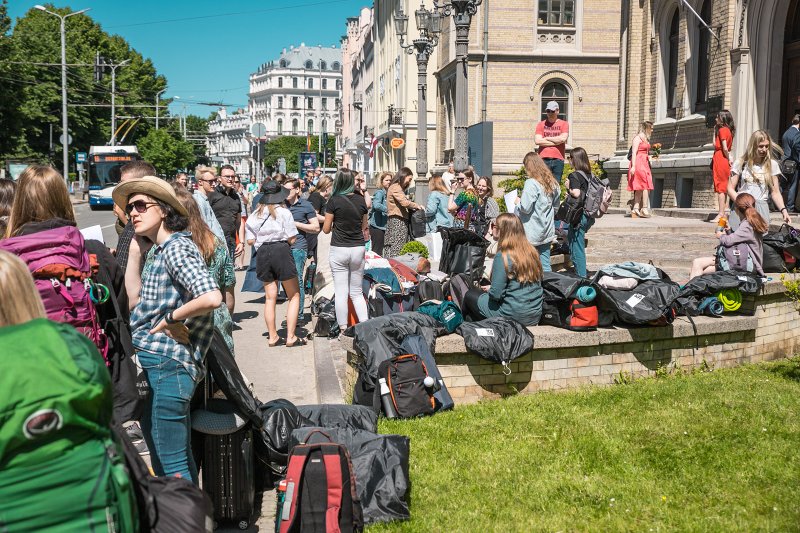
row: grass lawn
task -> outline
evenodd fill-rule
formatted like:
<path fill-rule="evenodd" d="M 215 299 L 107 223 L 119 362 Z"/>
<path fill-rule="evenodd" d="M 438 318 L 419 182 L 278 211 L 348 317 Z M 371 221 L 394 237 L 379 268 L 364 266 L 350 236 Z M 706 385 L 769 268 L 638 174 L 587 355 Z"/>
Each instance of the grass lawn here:
<path fill-rule="evenodd" d="M 776 363 L 743 366 L 733 369 L 639 380 L 629 384 L 559 393 L 543 393 L 471 405 L 424 419 L 380 422 L 380 432 L 405 434 L 411 437 L 412 520 L 369 527 L 369 533 L 392 531 L 452 532 L 523 531 L 711 531 L 715 532 L 800 531 L 800 357 Z"/>

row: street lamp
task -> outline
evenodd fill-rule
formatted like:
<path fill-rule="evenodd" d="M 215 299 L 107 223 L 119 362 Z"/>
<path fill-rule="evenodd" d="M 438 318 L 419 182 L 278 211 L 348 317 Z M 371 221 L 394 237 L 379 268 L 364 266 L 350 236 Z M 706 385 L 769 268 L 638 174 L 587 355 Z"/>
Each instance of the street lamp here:
<path fill-rule="evenodd" d="M 155 113 L 155 127 L 157 131 L 159 128 L 159 110 L 160 96 L 168 89 L 164 89 L 162 90 L 157 92 L 155 100 L 155 106 L 156 104 Z"/>
<path fill-rule="evenodd" d="M 50 11 L 41 5 L 35 5 L 34 8 L 45 12 L 60 18 L 61 55 L 62 77 L 62 123 L 63 177 L 68 185 L 68 156 L 69 139 L 68 128 L 67 103 L 67 91 L 66 87 L 67 79 L 66 50 L 65 19 L 69 17 L 87 12 L 91 8 L 86 8 L 78 11 L 63 15 Z"/>
<path fill-rule="evenodd" d="M 110 62 L 105 65 L 112 69 L 111 101 L 111 140 L 110 142 L 111 146 L 116 146 L 116 137 L 117 133 L 116 124 L 116 102 L 115 98 L 116 92 L 116 68 L 128 65 L 132 61 L 128 59 L 120 63 L 116 64 Z"/>
<path fill-rule="evenodd" d="M 428 173 L 427 148 L 427 68 L 430 57 L 438 42 L 438 35 L 441 31 L 441 19 L 438 12 L 426 10 L 424 3 L 415 12 L 416 25 L 420 35 L 409 44 L 404 43 L 408 25 L 408 16 L 403 13 L 401 5 L 395 15 L 394 19 L 396 33 L 400 41 L 400 45 L 409 55 L 416 54 L 418 70 L 418 112 L 417 135 L 417 159 L 416 166 L 418 178 L 424 176 Z"/>
<path fill-rule="evenodd" d="M 468 108 L 468 88 L 467 81 L 469 32 L 472 16 L 476 15 L 477 9 L 483 0 L 434 0 L 434 10 L 442 16 L 452 16 L 456 30 L 456 60 L 458 64 L 456 70 L 455 128 L 455 142 L 454 169 L 458 172 L 465 170 L 468 165 L 467 153 L 468 149 L 467 134 Z"/>

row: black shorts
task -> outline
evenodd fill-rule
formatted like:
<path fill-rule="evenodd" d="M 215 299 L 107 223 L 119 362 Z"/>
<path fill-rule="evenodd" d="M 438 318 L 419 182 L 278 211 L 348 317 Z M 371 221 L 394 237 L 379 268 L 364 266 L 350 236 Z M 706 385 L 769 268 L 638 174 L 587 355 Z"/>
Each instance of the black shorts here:
<path fill-rule="evenodd" d="M 261 245 L 258 250 L 256 261 L 256 273 L 259 280 L 266 283 L 277 281 L 287 281 L 298 277 L 294 259 L 289 244 L 285 242 L 269 242 Z"/>

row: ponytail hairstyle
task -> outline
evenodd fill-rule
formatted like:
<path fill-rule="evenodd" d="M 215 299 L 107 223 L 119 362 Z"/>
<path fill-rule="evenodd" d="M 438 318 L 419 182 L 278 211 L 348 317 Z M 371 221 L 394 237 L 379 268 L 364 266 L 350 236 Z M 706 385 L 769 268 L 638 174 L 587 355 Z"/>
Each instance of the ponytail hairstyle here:
<path fill-rule="evenodd" d="M 734 203 L 736 211 L 742 220 L 747 220 L 756 234 L 761 235 L 765 234 L 769 228 L 768 221 L 767 223 L 755 207 L 756 202 L 754 197 L 748 193 L 741 193 L 737 195 Z"/>
<path fill-rule="evenodd" d="M 510 259 L 510 263 L 503 257 L 506 273 L 509 279 L 514 279 L 521 283 L 529 283 L 540 282 L 543 277 L 543 271 L 538 252 L 534 246 L 527 240 L 521 220 L 515 215 L 510 213 L 501 213 L 494 222 L 497 228 L 498 244 L 498 252 Z"/>
<path fill-rule="evenodd" d="M 523 165 L 527 176 L 537 181 L 548 195 L 559 189 L 559 185 L 550 170 L 539 155 L 535 152 L 529 152 L 524 156 Z"/>

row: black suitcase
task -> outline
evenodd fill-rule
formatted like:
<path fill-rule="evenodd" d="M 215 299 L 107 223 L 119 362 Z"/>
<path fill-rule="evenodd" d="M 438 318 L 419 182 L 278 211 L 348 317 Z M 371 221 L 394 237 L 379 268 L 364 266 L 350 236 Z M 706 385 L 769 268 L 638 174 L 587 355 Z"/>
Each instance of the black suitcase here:
<path fill-rule="evenodd" d="M 248 528 L 255 513 L 255 479 L 253 437 L 252 429 L 249 424 L 235 432 L 225 435 L 205 435 L 202 474 L 203 489 L 211 498 L 214 509 L 214 519 L 218 522 L 235 522 L 242 531 Z"/>

